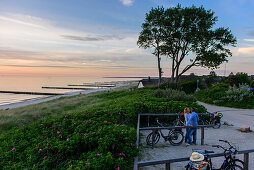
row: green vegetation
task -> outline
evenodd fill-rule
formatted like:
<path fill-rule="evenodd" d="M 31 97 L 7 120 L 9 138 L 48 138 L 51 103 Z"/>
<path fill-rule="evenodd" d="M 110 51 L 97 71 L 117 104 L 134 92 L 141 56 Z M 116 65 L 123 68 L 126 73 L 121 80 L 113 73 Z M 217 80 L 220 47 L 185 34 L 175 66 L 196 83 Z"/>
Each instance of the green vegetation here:
<path fill-rule="evenodd" d="M 184 91 L 187 94 L 191 94 L 195 92 L 197 87 L 197 80 L 199 80 L 200 83 L 201 82 L 201 79 L 195 78 L 192 79 L 188 80 L 182 80 L 177 83 L 168 82 L 164 83 L 159 86 L 162 89 L 170 89 L 168 88 L 172 89 Z M 199 83 L 199 88 L 203 89 L 204 87 Z"/>
<path fill-rule="evenodd" d="M 213 84 L 212 87 L 202 90 L 201 90 L 193 95 L 197 98 L 197 100 L 207 103 L 214 104 L 221 106 L 224 106 L 237 108 L 254 109 L 254 101 L 253 90 L 249 90 L 249 85 L 237 85 L 239 86 L 238 88 L 235 84 L 233 87 L 229 88 L 230 85 L 226 83 L 216 83 L 218 84 Z"/>
<path fill-rule="evenodd" d="M 9 113 L 13 113 L 7 119 L 11 124 L 4 133 L 0 137 L 0 169 L 66 169 L 70 168 L 81 169 L 118 169 L 132 169 L 133 159 L 137 154 L 137 150 L 135 145 L 136 139 L 136 131 L 137 113 L 144 113 L 148 112 L 159 113 L 182 112 L 185 107 L 195 107 L 198 113 L 207 111 L 203 106 L 199 106 L 197 103 L 184 101 L 174 101 L 164 98 L 152 97 L 151 95 L 155 89 L 147 88 L 149 89 L 139 89 L 135 90 L 123 89 L 118 91 L 106 92 L 99 92 L 92 94 L 63 98 L 45 103 L 22 108 L 23 116 L 23 122 L 18 122 L 14 125 L 15 120 L 22 117 L 22 115 L 17 113 L 18 109 L 5 110 Z M 35 115 L 32 119 L 28 118 L 32 115 L 33 106 Z M 46 109 L 38 111 L 43 108 Z"/>
<path fill-rule="evenodd" d="M 233 86 L 235 85 L 238 86 L 242 84 L 250 84 L 251 80 L 248 78 L 248 74 L 246 73 L 239 72 L 237 73 L 235 74 L 237 75 L 231 74 L 228 76 L 228 80 L 227 80 L 230 85 Z"/>
<path fill-rule="evenodd" d="M 194 102 L 197 100 L 191 95 L 187 95 L 184 91 L 180 91 L 172 89 L 164 89 L 166 90 L 160 89 L 158 89 L 156 90 L 152 93 L 153 98 L 154 97 L 161 98 L 165 98 L 169 100 L 178 101 L 185 101 Z"/>

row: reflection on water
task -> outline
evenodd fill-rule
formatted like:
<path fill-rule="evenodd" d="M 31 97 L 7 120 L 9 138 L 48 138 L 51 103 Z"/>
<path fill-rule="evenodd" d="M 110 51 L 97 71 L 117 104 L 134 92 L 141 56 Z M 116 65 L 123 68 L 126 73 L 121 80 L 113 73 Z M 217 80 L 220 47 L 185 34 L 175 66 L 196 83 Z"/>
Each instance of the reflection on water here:
<path fill-rule="evenodd" d="M 18 94 L 10 94 L 0 93 L 0 106 L 2 105 L 13 104 L 11 103 L 16 103 L 29 100 L 34 100 L 47 97 L 49 96 L 41 95 L 34 95 Z"/>
<path fill-rule="evenodd" d="M 44 86 L 65 87 L 70 87 L 67 85 L 72 84 L 72 85 L 79 84 L 101 82 L 122 81 L 136 80 L 140 80 L 136 78 L 112 78 L 90 77 L 47 77 L 43 76 L 39 77 L 31 76 L 0 76 L 0 91 L 13 91 L 34 92 L 55 93 L 64 93 L 74 91 L 76 90 L 66 89 L 44 89 L 40 87 Z M 4 105 L 14 103 L 20 102 L 26 100 L 33 100 L 35 99 L 47 97 L 48 96 L 38 95 L 16 94 L 10 94 L 0 93 L 0 105 Z M 82 85 L 82 88 L 92 88 L 90 87 L 83 87 Z"/>

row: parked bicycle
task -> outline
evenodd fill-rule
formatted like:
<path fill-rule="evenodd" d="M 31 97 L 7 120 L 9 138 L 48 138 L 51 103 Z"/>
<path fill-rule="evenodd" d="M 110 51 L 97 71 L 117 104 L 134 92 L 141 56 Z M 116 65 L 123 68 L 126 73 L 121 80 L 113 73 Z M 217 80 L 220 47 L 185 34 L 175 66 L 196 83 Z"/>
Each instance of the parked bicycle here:
<path fill-rule="evenodd" d="M 201 117 L 199 119 L 199 124 L 202 125 L 213 125 L 213 128 L 217 129 L 220 128 L 221 124 L 221 119 L 223 116 L 223 114 L 217 111 L 215 112 L 208 112 L 209 118 L 208 120 L 205 119 Z"/>
<path fill-rule="evenodd" d="M 227 143 L 229 146 L 229 148 L 226 148 L 220 145 L 213 145 L 213 147 L 222 148 L 224 151 L 224 160 L 220 168 L 219 169 L 215 169 L 213 168 L 211 158 L 209 157 L 209 153 L 214 153 L 213 151 L 201 150 L 196 150 L 197 153 L 204 155 L 204 159 L 203 160 L 198 162 L 194 162 L 190 161 L 186 167 L 186 170 L 243 170 L 244 164 L 244 162 L 243 161 L 236 158 L 235 156 L 237 152 L 237 149 L 231 145 L 228 141 L 224 140 L 218 140 L 221 142 Z"/>
<path fill-rule="evenodd" d="M 163 137 L 165 141 L 169 141 L 171 145 L 177 146 L 181 144 L 183 144 L 182 143 L 184 139 L 184 135 L 181 129 L 170 129 L 167 135 L 164 135 L 162 131 L 163 130 L 156 130 L 154 136 L 154 141 L 153 138 L 153 132 L 152 132 L 147 136 L 146 141 L 147 145 L 151 145 L 150 146 L 157 144 L 160 139 L 160 135 L 161 136 Z M 166 127 L 163 124 L 159 122 L 158 118 L 155 118 L 156 122 L 159 127 Z"/>
<path fill-rule="evenodd" d="M 184 117 L 184 113 L 179 113 L 181 114 L 177 114 L 177 119 L 173 121 L 173 126 L 184 126 L 185 124 Z"/>

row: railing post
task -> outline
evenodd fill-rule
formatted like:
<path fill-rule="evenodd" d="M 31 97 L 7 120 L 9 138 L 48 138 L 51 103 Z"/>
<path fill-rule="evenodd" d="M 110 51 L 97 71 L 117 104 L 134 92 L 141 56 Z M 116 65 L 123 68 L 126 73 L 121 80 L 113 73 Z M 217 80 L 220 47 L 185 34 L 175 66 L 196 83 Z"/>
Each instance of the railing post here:
<path fill-rule="evenodd" d="M 165 168 L 166 170 L 170 170 L 170 163 L 166 163 L 166 167 Z"/>
<path fill-rule="evenodd" d="M 155 139 L 155 130 L 152 130 L 152 149 L 154 147 Z"/>
<path fill-rule="evenodd" d="M 204 127 L 201 127 L 201 145 L 204 145 Z"/>
<path fill-rule="evenodd" d="M 148 127 L 150 127 L 150 125 L 149 120 L 150 116 L 148 116 Z"/>
<path fill-rule="evenodd" d="M 244 153 L 244 170 L 248 170 L 249 168 L 248 169 L 249 161 L 249 153 Z"/>

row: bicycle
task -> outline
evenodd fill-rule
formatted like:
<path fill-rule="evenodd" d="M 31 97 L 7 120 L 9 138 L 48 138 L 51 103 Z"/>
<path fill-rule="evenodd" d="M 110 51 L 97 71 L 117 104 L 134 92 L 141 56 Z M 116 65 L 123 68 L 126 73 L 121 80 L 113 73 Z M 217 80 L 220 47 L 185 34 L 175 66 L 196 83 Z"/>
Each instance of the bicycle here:
<path fill-rule="evenodd" d="M 209 120 L 205 120 L 204 118 L 200 118 L 199 120 L 199 124 L 202 125 L 213 125 L 213 128 L 217 129 L 221 127 L 221 119 L 223 116 L 223 114 L 217 111 L 215 112 L 208 112 L 209 118 Z"/>
<path fill-rule="evenodd" d="M 184 139 L 184 135 L 182 131 L 177 129 L 170 129 L 168 133 L 168 135 L 164 135 L 161 130 L 155 130 L 154 137 L 154 141 L 152 140 L 153 138 L 153 132 L 152 132 L 147 136 L 146 141 L 147 145 L 151 145 L 150 146 L 157 144 L 160 139 L 160 136 L 162 136 L 165 141 L 169 141 L 171 145 L 176 146 L 180 145 L 180 143 L 181 145 Z M 156 120 L 155 118 L 157 124 L 161 127 L 166 127 L 161 123 L 159 121 L 157 117 Z"/>
<path fill-rule="evenodd" d="M 218 141 L 226 143 L 230 146 L 229 148 L 225 148 L 219 145 L 213 145 L 212 147 L 222 148 L 224 151 L 224 160 L 220 168 L 218 169 L 213 169 L 212 166 L 212 162 L 210 156 L 209 158 L 209 153 L 214 153 L 213 151 L 199 150 L 194 151 L 204 155 L 204 161 L 201 163 L 193 163 L 190 161 L 186 167 L 186 170 L 194 170 L 199 168 L 203 168 L 205 167 L 205 170 L 243 170 L 244 163 L 242 160 L 236 159 L 235 154 L 237 153 L 237 149 L 231 145 L 228 141 L 224 140 L 220 140 Z M 206 165 L 206 168 L 205 166 L 203 165 Z"/>
<path fill-rule="evenodd" d="M 181 114 L 177 114 L 177 119 L 173 121 L 173 126 L 184 126 L 185 124 L 184 117 L 184 113 L 179 113 Z"/>

